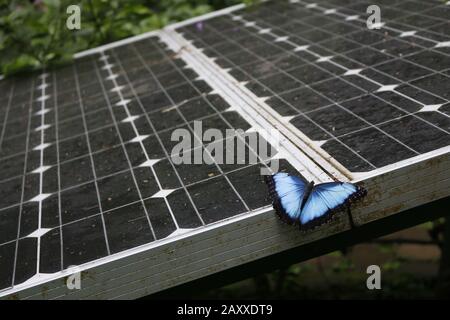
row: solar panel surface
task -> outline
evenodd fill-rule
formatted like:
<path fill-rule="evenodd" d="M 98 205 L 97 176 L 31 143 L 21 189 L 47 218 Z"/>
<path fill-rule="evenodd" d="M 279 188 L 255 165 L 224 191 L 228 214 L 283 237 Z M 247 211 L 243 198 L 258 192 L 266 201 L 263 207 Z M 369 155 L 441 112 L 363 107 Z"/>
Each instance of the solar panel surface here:
<path fill-rule="evenodd" d="M 363 211 L 355 211 L 357 222 L 364 223 L 376 219 L 381 209 L 391 213 L 401 210 L 393 206 L 403 203 L 406 208 L 448 195 L 450 108 L 448 91 L 450 71 L 448 20 L 450 6 L 435 1 L 425 4 L 414 1 L 378 1 L 382 9 L 382 29 L 368 31 L 364 15 L 369 2 L 336 0 L 332 1 L 266 2 L 249 11 L 238 7 L 173 26 L 137 39 L 99 48 L 81 55 L 72 65 L 27 77 L 17 77 L 1 81 L 0 126 L 0 296 L 27 290 L 21 297 L 137 297 L 316 239 L 319 231 L 301 236 L 274 220 L 259 171 L 260 167 L 270 165 L 270 158 L 258 158 L 258 164 L 175 165 L 169 154 L 176 143 L 170 139 L 175 128 L 193 129 L 195 120 L 201 120 L 204 128 L 239 128 L 260 134 L 262 130 L 276 127 L 287 136 L 277 151 L 281 169 L 321 182 L 335 178 L 364 181 L 375 196 Z M 62 279 L 74 264 L 94 276 L 84 281 L 86 293 L 68 291 Z M 340 217 L 328 226 L 330 234 L 341 231 L 345 218 Z M 440 156 L 440 163 L 431 169 L 428 160 Z M 39 286 L 52 282 L 50 292 L 42 293 Z M 196 137 L 199 149 L 205 150 L 206 144 Z"/>

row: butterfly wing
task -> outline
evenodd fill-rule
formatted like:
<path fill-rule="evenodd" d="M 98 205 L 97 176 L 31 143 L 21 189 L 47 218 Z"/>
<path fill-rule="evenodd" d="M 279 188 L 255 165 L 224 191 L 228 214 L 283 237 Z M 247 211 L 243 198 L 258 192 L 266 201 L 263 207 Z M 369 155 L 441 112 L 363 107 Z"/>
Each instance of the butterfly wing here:
<path fill-rule="evenodd" d="M 331 182 L 329 183 L 324 183 L 316 185 L 313 189 L 300 215 L 300 220 L 302 227 L 312 226 L 320 224 L 324 222 L 330 218 L 332 212 L 339 211 L 346 205 L 366 195 L 365 189 L 354 184 L 341 182 Z"/>
<path fill-rule="evenodd" d="M 266 176 L 266 182 L 269 187 L 269 191 L 276 213 L 285 221 L 289 223 L 297 223 L 300 216 L 301 210 L 301 205 L 307 182 L 298 177 L 292 176 L 286 173 L 277 173 L 271 176 Z"/>

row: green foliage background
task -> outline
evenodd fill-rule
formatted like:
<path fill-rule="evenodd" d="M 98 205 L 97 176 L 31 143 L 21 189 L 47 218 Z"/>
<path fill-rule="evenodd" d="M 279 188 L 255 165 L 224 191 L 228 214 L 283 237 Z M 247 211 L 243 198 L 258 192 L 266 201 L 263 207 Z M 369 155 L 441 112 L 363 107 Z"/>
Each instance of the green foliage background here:
<path fill-rule="evenodd" d="M 151 30 L 160 28 L 170 23 L 182 20 L 241 2 L 242 0 L 98 0 L 0 0 L 0 74 L 6 75 L 27 70 L 38 69 L 45 65 L 55 65 L 69 61 L 76 52 Z M 66 21 L 69 15 L 66 11 L 69 5 L 79 5 L 81 9 L 81 30 L 71 30 L 66 29 Z"/>

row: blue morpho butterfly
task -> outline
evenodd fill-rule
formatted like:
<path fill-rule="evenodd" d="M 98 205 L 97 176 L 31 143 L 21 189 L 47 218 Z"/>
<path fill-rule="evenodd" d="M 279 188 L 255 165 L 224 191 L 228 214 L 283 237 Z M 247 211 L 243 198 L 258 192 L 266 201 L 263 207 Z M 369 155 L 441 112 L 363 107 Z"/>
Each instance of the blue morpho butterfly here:
<path fill-rule="evenodd" d="M 282 220 L 290 224 L 299 224 L 300 229 L 307 229 L 324 223 L 329 220 L 334 212 L 343 210 L 347 208 L 352 226 L 353 222 L 349 209 L 351 203 L 365 196 L 367 193 L 365 189 L 355 184 L 343 182 L 334 182 L 322 183 L 315 185 L 313 181 L 309 183 L 299 177 L 280 172 L 270 176 L 265 176 L 266 182 L 269 188 L 269 193 L 273 203 L 273 207 Z"/>

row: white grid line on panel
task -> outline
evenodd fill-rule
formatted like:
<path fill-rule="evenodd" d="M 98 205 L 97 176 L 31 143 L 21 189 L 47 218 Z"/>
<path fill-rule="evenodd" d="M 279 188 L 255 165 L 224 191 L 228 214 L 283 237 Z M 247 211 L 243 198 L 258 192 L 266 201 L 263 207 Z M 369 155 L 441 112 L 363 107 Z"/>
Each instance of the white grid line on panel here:
<path fill-rule="evenodd" d="M 19 242 L 21 230 L 22 217 L 25 188 L 26 175 L 25 175 L 27 168 L 28 153 L 26 151 L 24 158 L 24 163 L 22 180 L 21 193 L 21 198 L 19 206 L 19 213 L 17 231 L 17 236 L 15 241 L 14 260 L 12 274 L 12 281 L 11 286 L 14 287 L 16 275 L 17 260 L 19 247 Z M 31 120 L 33 109 L 32 110 L 34 95 L 34 90 L 30 90 L 29 108 L 28 117 L 27 135 L 25 148 L 28 152 L 29 147 L 30 136 L 31 128 Z M 34 86 L 36 82 L 34 78 L 31 84 L 31 88 L 34 89 Z"/>
<path fill-rule="evenodd" d="M 106 226 L 103 211 L 100 194 L 98 185 L 97 178 L 94 161 L 92 153 L 92 150 L 89 138 L 89 134 L 87 131 L 87 127 L 86 120 L 82 103 L 82 98 L 80 90 L 79 83 L 78 75 L 76 71 L 76 66 L 74 63 L 73 67 L 73 71 L 76 87 L 78 98 L 79 106 L 81 111 L 83 123 L 83 127 L 85 132 L 85 137 L 88 149 L 91 168 L 94 180 L 94 182 L 98 204 L 100 211 L 103 233 L 104 233 L 105 243 L 108 255 L 111 254 L 108 237 L 106 230 Z"/>
<path fill-rule="evenodd" d="M 60 166 L 59 133 L 58 109 L 59 107 L 58 102 L 57 87 L 58 83 L 56 78 L 56 74 L 52 72 L 53 80 L 53 92 L 54 100 L 55 106 L 54 104 L 55 118 L 55 141 L 57 168 L 57 181 L 58 213 L 59 224 L 60 244 L 60 267 L 62 271 L 64 268 L 64 246 L 62 225 L 63 225 L 62 221 L 61 202 L 61 181 Z"/>
<path fill-rule="evenodd" d="M 2 129 L 0 133 L 0 153 L 2 150 L 4 137 L 6 130 L 6 125 L 7 127 L 9 113 L 11 106 L 11 102 L 12 102 L 15 84 L 15 82 L 14 80 L 9 91 L 8 100 L 4 116 Z"/>

